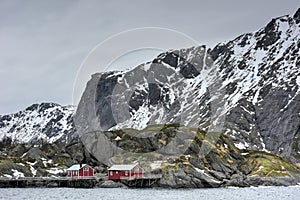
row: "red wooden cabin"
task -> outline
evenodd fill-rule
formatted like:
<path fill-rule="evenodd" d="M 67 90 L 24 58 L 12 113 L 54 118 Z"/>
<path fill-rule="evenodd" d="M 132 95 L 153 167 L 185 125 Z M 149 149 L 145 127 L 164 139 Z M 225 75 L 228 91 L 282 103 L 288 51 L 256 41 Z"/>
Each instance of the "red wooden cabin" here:
<path fill-rule="evenodd" d="M 70 177 L 93 177 L 94 175 L 94 169 L 88 165 L 86 164 L 76 164 L 67 169 L 67 176 Z"/>
<path fill-rule="evenodd" d="M 143 169 L 137 164 L 132 164 L 130 165 L 114 165 L 108 169 L 108 179 L 111 180 L 129 179 L 133 179 L 142 178 L 143 176 Z"/>

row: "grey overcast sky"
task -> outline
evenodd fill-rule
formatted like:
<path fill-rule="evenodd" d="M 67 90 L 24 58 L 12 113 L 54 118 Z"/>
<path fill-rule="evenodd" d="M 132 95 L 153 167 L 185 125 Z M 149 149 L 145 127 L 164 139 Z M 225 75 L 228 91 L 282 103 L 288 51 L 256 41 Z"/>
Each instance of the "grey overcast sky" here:
<path fill-rule="evenodd" d="M 197 0 L 134 0 L 130 1 L 122 0 L 113 0 L 107 1 L 101 0 L 0 0 L 0 114 L 13 113 L 25 108 L 33 103 L 48 102 L 53 102 L 65 105 L 72 104 L 73 84 L 78 70 L 84 59 L 95 46 L 109 37 L 122 31 L 134 28 L 149 27 L 159 27 L 173 29 L 188 35 L 194 39 L 200 44 L 205 44 L 211 48 L 217 43 L 230 40 L 243 33 L 256 31 L 268 23 L 272 18 L 288 14 L 293 14 L 300 5 L 299 0 L 209 0 L 205 1 Z"/>

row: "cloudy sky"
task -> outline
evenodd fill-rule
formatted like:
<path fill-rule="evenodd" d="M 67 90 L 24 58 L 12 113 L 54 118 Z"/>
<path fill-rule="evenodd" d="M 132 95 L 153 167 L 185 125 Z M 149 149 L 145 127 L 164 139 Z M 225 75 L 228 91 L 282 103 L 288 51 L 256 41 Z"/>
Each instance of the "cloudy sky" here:
<path fill-rule="evenodd" d="M 294 13 L 300 5 L 298 0 L 253 0 L 249 1 L 237 0 L 214 0 L 204 1 L 196 0 L 192 1 L 172 0 L 137 0 L 127 1 L 81 0 L 0 0 L 0 114 L 13 113 L 34 103 L 45 102 L 54 102 L 64 105 L 73 104 L 73 86 L 78 71 L 83 61 L 94 47 L 111 36 L 127 30 L 145 27 L 158 27 L 175 30 L 183 33 L 196 40 L 198 44 L 205 44 L 211 48 L 217 43 L 230 40 L 243 33 L 256 31 L 269 22 L 271 18 Z M 158 52 L 148 50 L 143 54 L 136 54 L 138 62 L 153 56 Z M 134 55 L 129 58 L 134 60 Z"/>

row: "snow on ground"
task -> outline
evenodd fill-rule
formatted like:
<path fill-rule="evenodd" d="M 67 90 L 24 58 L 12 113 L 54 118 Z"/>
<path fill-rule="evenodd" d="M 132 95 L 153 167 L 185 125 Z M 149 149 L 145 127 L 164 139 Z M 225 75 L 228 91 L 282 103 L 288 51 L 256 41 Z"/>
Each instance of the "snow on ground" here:
<path fill-rule="evenodd" d="M 10 178 L 12 178 L 12 176 L 7 174 L 3 174 L 3 177 Z"/>
<path fill-rule="evenodd" d="M 259 166 L 258 170 L 260 170 L 264 168 L 264 166 L 262 165 L 260 166 Z"/>
<path fill-rule="evenodd" d="M 239 149 L 246 149 L 246 145 L 240 142 L 241 143 L 233 144 Z"/>
<path fill-rule="evenodd" d="M 122 138 L 118 136 L 113 140 L 118 141 L 122 140 Z"/>
<path fill-rule="evenodd" d="M 296 82 L 299 88 L 300 88 L 300 76 L 298 76 L 296 80 Z"/>
<path fill-rule="evenodd" d="M 193 168 L 198 172 L 203 173 L 205 173 L 205 170 L 202 170 L 196 167 Z"/>
<path fill-rule="evenodd" d="M 45 167 L 49 166 L 48 165 L 48 164 L 52 164 L 53 163 L 52 159 L 48 160 L 44 159 L 46 158 L 41 158 L 42 161 Z"/>
<path fill-rule="evenodd" d="M 36 160 L 35 162 L 31 163 L 33 162 L 25 162 L 30 165 L 30 170 L 34 177 L 35 175 L 36 177 L 37 170 L 33 167 L 37 162 Z"/>
<path fill-rule="evenodd" d="M 65 171 L 63 169 L 57 168 L 51 168 L 47 170 L 46 171 L 52 174 L 57 174 L 62 173 Z"/>
<path fill-rule="evenodd" d="M 153 161 L 155 162 L 151 163 L 150 168 L 151 166 L 151 170 L 153 170 L 157 169 L 161 167 L 162 161 Z"/>
<path fill-rule="evenodd" d="M 30 165 L 30 170 L 34 177 L 35 176 L 36 176 L 37 171 L 34 167 Z"/>
<path fill-rule="evenodd" d="M 13 173 L 13 177 L 19 178 L 20 177 L 24 177 L 24 173 L 17 171 L 19 170 L 12 169 L 11 170 Z"/>

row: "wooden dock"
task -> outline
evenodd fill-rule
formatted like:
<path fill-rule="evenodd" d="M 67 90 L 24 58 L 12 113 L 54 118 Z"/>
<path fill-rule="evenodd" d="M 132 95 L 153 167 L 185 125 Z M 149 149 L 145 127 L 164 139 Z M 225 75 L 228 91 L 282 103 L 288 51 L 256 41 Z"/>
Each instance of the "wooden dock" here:
<path fill-rule="evenodd" d="M 154 186 L 157 181 L 161 179 L 162 175 L 160 174 L 152 174 L 148 173 L 150 174 L 143 174 L 143 176 L 141 177 L 122 177 L 120 180 L 120 182 L 128 186 L 129 187 L 141 188 L 150 187 Z"/>
<path fill-rule="evenodd" d="M 0 188 L 5 188 L 18 187 L 22 188 L 31 187 L 64 187 L 83 188 L 91 188 L 95 186 L 97 182 L 96 178 L 94 177 L 75 178 L 73 177 L 57 177 L 59 178 L 53 177 L 23 177 L 21 178 L 16 179 L 10 178 L 0 178 Z"/>

